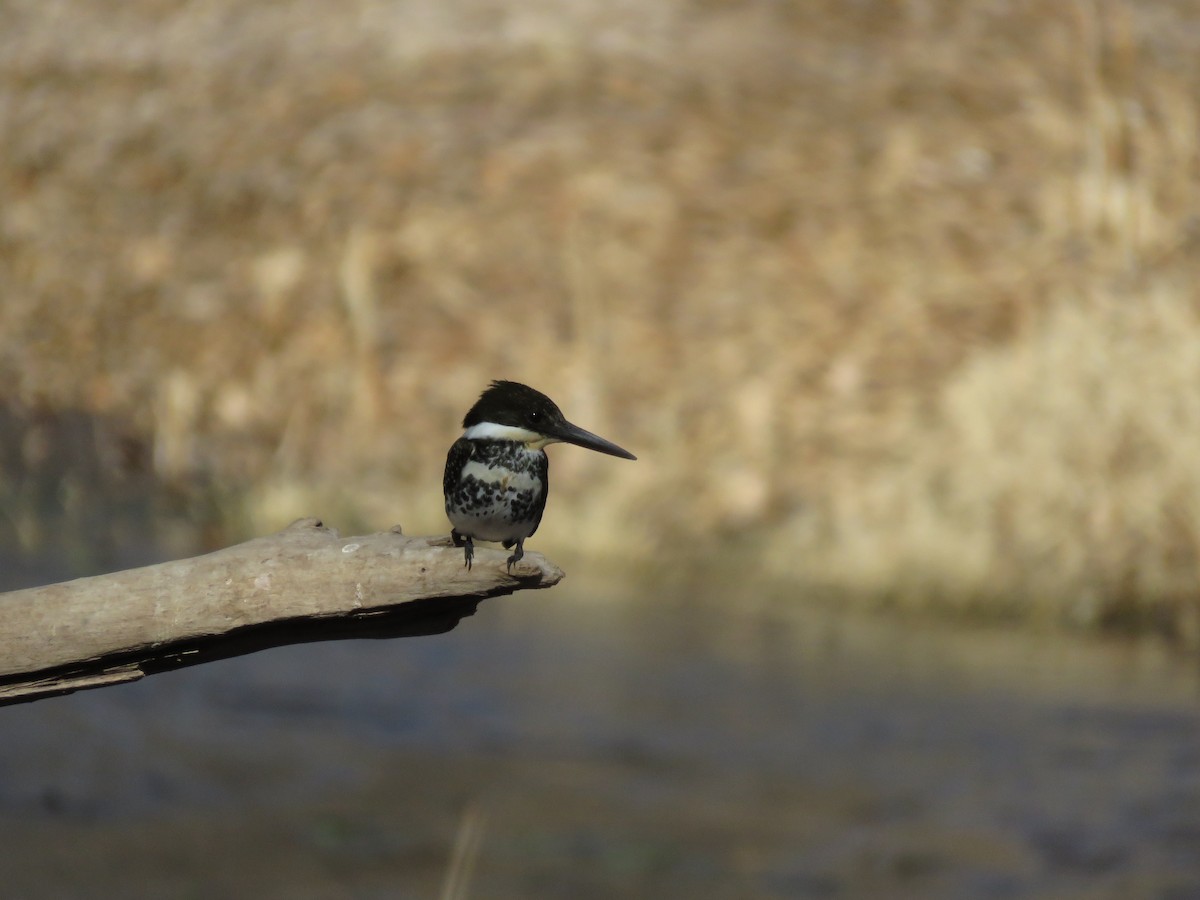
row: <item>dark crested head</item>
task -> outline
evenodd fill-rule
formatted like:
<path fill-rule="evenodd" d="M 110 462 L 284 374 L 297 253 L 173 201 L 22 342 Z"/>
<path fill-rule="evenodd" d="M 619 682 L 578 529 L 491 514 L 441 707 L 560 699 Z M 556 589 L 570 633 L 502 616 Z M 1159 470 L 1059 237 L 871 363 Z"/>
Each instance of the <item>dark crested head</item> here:
<path fill-rule="evenodd" d="M 483 393 L 464 418 L 462 427 L 466 428 L 486 422 L 522 428 L 540 433 L 542 427 L 552 423 L 565 421 L 562 412 L 550 398 L 538 391 L 523 384 L 510 381 L 496 380 Z"/>
<path fill-rule="evenodd" d="M 566 442 L 611 455 L 629 459 L 637 459 L 634 455 L 614 444 L 567 421 L 558 406 L 546 395 L 521 383 L 497 379 L 485 390 L 463 419 L 463 426 L 467 431 L 467 436 L 492 437 L 524 441 L 536 447 L 555 442 Z"/>

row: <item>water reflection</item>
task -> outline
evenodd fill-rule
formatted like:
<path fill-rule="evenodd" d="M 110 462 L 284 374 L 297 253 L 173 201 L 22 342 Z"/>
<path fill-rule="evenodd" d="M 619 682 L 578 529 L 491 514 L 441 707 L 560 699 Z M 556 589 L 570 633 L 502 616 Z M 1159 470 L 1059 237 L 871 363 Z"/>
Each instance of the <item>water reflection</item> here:
<path fill-rule="evenodd" d="M 923 896 L 1059 896 L 1102 879 L 1114 897 L 1200 891 L 1200 724 L 1193 671 L 1158 648 L 993 632 L 967 633 L 791 607 L 730 616 L 715 602 L 602 598 L 569 580 L 556 590 L 490 601 L 451 635 L 418 639 L 300 646 L 157 676 L 143 682 L 4 710 L 0 828 L 22 851 L 9 862 L 8 884 L 95 894 L 152 884 L 174 893 L 268 883 L 267 894 L 435 896 L 465 816 L 483 824 L 469 896 Z M 55 864 L 64 843 L 81 851 L 69 868 Z"/>

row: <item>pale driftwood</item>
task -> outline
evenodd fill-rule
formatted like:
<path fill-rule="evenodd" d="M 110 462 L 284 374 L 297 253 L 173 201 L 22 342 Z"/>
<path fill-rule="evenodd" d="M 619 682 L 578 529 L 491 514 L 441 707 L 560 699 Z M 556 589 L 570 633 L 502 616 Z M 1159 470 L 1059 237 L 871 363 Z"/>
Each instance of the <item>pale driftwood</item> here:
<path fill-rule="evenodd" d="M 448 538 L 409 538 L 398 531 L 346 538 L 314 519 L 301 519 L 279 533 L 198 557 L 35 588 L 0 594 L 0 705 L 140 679 L 145 675 L 286 644 L 342 638 L 416 636 L 443 633 L 474 612 L 480 600 L 524 589 L 550 587 L 562 579 L 564 573 L 537 553 L 527 553 L 509 575 L 505 563 L 507 552 L 477 546 L 473 570 L 465 569 L 462 550 L 451 546 Z"/>

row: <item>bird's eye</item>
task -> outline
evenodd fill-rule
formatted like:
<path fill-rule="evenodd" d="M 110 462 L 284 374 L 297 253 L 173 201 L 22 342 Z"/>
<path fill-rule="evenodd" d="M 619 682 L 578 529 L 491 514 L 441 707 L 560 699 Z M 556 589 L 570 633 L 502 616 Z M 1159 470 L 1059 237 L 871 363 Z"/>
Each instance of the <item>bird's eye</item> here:
<path fill-rule="evenodd" d="M 536 410 L 529 413 L 529 422 L 536 424 L 541 422 L 543 418 L 542 412 Z"/>

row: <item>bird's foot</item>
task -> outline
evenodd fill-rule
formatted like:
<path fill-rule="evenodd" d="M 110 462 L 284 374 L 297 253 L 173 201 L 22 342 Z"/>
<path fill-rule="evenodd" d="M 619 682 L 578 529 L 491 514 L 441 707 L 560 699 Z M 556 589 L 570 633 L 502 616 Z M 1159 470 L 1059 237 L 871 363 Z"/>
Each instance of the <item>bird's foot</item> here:
<path fill-rule="evenodd" d="M 512 566 L 521 559 L 523 558 L 523 541 L 517 541 L 515 550 L 507 559 L 507 570 L 509 574 L 511 574 Z"/>
<path fill-rule="evenodd" d="M 450 535 L 455 546 L 460 546 L 464 547 L 464 558 L 466 567 L 469 572 L 472 568 L 474 554 L 473 541 L 469 535 L 463 535 L 453 529 Z"/>

